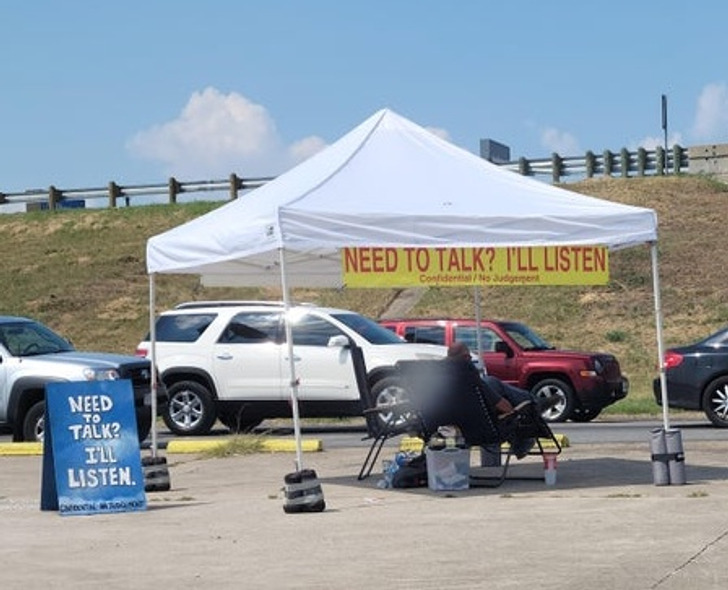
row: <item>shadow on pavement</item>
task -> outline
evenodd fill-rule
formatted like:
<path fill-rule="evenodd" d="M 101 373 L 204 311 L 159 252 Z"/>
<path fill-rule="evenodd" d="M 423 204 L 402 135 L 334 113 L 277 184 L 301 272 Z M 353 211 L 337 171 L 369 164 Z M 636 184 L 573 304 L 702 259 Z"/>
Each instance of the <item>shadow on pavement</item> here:
<path fill-rule="evenodd" d="M 559 461 L 557 469 L 557 483 L 548 487 L 543 480 L 543 467 L 541 463 L 531 462 L 515 463 L 509 468 L 508 477 L 500 487 L 471 487 L 469 493 L 480 493 L 545 492 L 582 489 L 592 489 L 648 485 L 654 487 L 651 461 L 648 458 L 644 460 L 637 460 L 606 457 L 607 458 L 589 458 L 567 459 Z M 728 478 L 728 467 L 691 464 L 686 460 L 685 472 L 688 486 L 716 481 L 725 482 Z M 383 476 L 374 470 L 369 478 L 358 481 L 355 475 L 340 477 L 319 477 L 321 483 L 359 487 L 363 489 L 377 488 L 377 483 Z M 472 476 L 494 474 L 493 468 L 471 467 Z M 387 491 L 398 492 L 431 493 L 429 489 L 425 488 L 393 489 Z"/>

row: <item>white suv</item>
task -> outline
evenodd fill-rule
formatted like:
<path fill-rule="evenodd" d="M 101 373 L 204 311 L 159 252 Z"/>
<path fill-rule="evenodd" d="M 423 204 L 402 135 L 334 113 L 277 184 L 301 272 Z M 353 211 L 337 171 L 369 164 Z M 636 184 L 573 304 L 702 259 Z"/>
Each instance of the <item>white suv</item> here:
<path fill-rule="evenodd" d="M 185 303 L 161 314 L 156 321 L 156 354 L 158 367 L 169 397 L 163 417 L 169 429 L 178 435 L 203 435 L 209 431 L 217 418 L 234 432 L 248 431 L 266 418 L 290 417 L 290 364 L 285 336 L 284 305 L 280 302 L 217 301 Z M 300 304 L 289 309 L 301 417 L 328 417 L 361 416 L 362 408 L 351 352 L 353 347 L 359 347 L 363 354 L 371 396 L 379 406 L 398 398 L 404 393 L 394 372 L 398 360 L 436 359 L 445 357 L 447 348 L 437 345 L 408 343 L 371 319 L 351 311 Z M 137 348 L 136 355 L 149 356 L 149 336 Z"/>

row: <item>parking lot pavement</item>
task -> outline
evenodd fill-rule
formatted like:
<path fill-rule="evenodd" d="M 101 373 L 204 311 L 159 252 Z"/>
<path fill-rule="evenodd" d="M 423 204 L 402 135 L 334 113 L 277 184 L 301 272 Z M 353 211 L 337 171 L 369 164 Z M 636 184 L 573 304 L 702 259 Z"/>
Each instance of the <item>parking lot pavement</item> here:
<path fill-rule="evenodd" d="M 728 588 L 728 574 L 723 557 L 728 549 L 728 469 L 725 465 L 728 443 L 698 441 L 685 446 L 687 485 L 653 485 L 649 447 L 634 444 L 572 445 L 559 456 L 556 485 L 547 487 L 543 480 L 511 479 L 496 489 L 477 488 L 459 492 L 435 492 L 428 489 L 393 490 L 377 488 L 378 473 L 363 481 L 355 479 L 367 450 L 346 448 L 304 454 L 304 467 L 317 470 L 327 506 L 321 513 L 286 514 L 282 490 L 285 474 L 295 470 L 293 453 L 269 453 L 216 459 L 194 454 L 167 454 L 172 490 L 147 494 L 149 508 L 142 512 L 69 517 L 39 510 L 41 456 L 0 456 L 0 521 L 6 534 L 0 548 L 3 588 L 159 588 L 289 588 L 304 589 L 415 588 L 666 589 Z M 512 476 L 539 475 L 543 466 L 534 457 L 513 466 Z M 382 458 L 390 458 L 397 449 L 395 441 L 383 451 Z"/>

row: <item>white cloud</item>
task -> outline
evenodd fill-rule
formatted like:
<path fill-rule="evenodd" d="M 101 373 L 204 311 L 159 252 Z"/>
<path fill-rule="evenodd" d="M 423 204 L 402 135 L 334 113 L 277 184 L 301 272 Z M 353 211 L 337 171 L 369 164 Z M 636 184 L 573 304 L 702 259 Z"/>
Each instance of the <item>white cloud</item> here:
<path fill-rule="evenodd" d="M 327 147 L 327 143 L 321 138 L 317 136 L 310 136 L 292 144 L 288 149 L 288 152 L 292 161 L 297 163 L 305 160 Z"/>
<path fill-rule="evenodd" d="M 640 140 L 635 144 L 629 146 L 630 151 L 634 151 L 641 147 L 647 150 L 654 150 L 658 147 L 664 147 L 665 143 L 665 139 L 664 136 L 659 137 L 655 136 L 647 136 Z M 668 142 L 667 140 L 668 149 L 670 149 L 676 144 L 683 146 L 683 138 L 681 132 L 676 132 L 672 134 L 668 133 Z"/>
<path fill-rule="evenodd" d="M 697 139 L 710 140 L 726 136 L 728 129 L 728 86 L 723 83 L 713 83 L 705 86 L 699 96 L 693 128 L 693 133 Z"/>
<path fill-rule="evenodd" d="M 437 127 L 433 127 L 427 126 L 425 129 L 442 139 L 447 141 L 452 142 L 449 132 L 447 130 Z"/>
<path fill-rule="evenodd" d="M 572 134 L 550 127 L 541 130 L 541 145 L 551 151 L 557 153 L 562 156 L 572 156 L 580 154 L 581 150 L 577 139 Z"/>
<path fill-rule="evenodd" d="M 232 171 L 242 176 L 255 177 L 277 175 L 325 147 L 325 141 L 317 137 L 305 138 L 288 147 L 284 146 L 279 137 L 273 120 L 265 108 L 234 92 L 224 94 L 210 86 L 201 92 L 195 92 L 176 119 L 139 132 L 127 144 L 127 149 L 138 158 L 161 162 L 167 175 L 182 179 L 205 179 L 227 177 Z"/>
<path fill-rule="evenodd" d="M 286 145 L 279 136 L 273 119 L 266 108 L 235 92 L 225 94 L 211 86 L 202 91 L 193 93 L 177 117 L 139 132 L 127 142 L 127 150 L 136 157 L 161 164 L 164 174 L 183 181 L 227 178 L 233 172 L 243 177 L 256 177 L 275 176 L 298 164 L 327 147 L 327 143 L 323 138 L 313 135 Z M 451 141 L 449 133 L 442 128 L 428 127 L 427 129 L 444 140 Z"/>

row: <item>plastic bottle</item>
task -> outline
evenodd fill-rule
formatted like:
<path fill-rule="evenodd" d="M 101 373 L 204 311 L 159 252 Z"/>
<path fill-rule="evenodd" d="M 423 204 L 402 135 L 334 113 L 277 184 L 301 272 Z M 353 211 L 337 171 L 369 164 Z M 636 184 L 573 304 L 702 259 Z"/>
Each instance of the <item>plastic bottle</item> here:
<path fill-rule="evenodd" d="M 396 464 L 394 460 L 385 459 L 382 463 L 382 468 L 383 478 L 377 482 L 377 487 L 381 489 L 392 488 L 392 477 L 398 466 Z"/>
<path fill-rule="evenodd" d="M 396 453 L 395 458 L 395 462 L 398 468 L 406 464 L 408 460 L 408 454 L 402 451 Z"/>
<path fill-rule="evenodd" d="M 556 454 L 548 453 L 543 455 L 544 463 L 544 479 L 546 485 L 555 485 L 557 476 L 556 467 L 557 460 L 556 458 Z"/>

